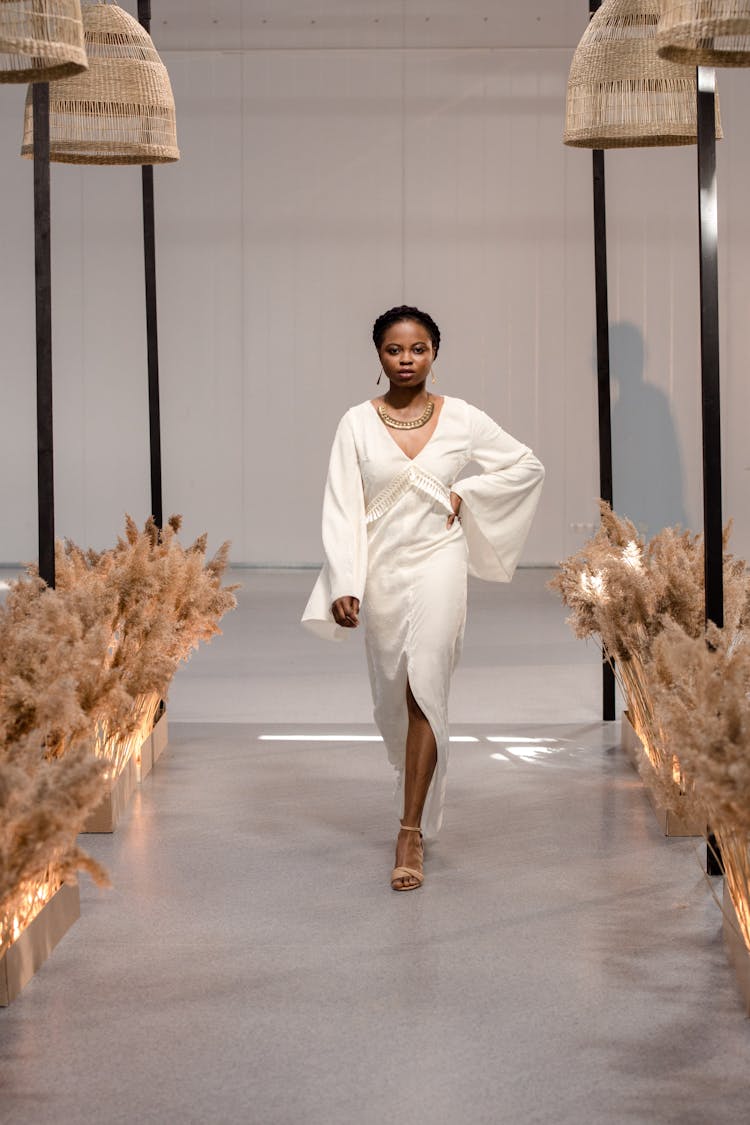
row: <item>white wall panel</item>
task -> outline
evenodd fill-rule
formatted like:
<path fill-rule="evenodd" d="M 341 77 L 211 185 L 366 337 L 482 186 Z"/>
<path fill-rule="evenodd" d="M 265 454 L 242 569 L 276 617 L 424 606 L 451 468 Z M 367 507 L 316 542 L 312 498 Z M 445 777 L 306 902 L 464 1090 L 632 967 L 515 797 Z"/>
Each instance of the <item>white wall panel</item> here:
<path fill-rule="evenodd" d="M 186 535 L 194 536 L 206 530 L 215 546 L 229 536 L 239 545 L 244 524 L 246 498 L 243 491 L 245 386 L 243 362 L 243 228 L 242 195 L 243 142 L 242 61 L 240 56 L 181 55 L 169 61 L 172 82 L 178 91 L 180 163 L 156 169 L 157 263 L 165 511 L 183 514 Z"/>
<path fill-rule="evenodd" d="M 747 106 L 750 93 L 749 74 L 745 71 L 719 72 L 726 140 L 718 146 L 720 209 L 719 221 L 720 239 L 721 302 L 723 363 L 722 370 L 722 423 L 723 427 L 725 516 L 734 518 L 733 551 L 744 558 L 750 558 L 750 442 L 747 437 L 750 423 L 750 211 L 747 205 L 750 180 L 750 117 Z"/>
<path fill-rule="evenodd" d="M 700 477 L 687 472 L 698 439 L 700 354 L 697 331 L 698 301 L 697 179 L 695 148 L 651 149 L 611 153 L 607 160 L 610 236 L 613 403 L 613 459 L 615 470 L 615 504 L 649 534 L 668 523 L 696 524 L 701 512 Z"/>
<path fill-rule="evenodd" d="M 31 560 L 37 557 L 35 358 L 34 309 L 33 165 L 20 157 L 25 87 L 4 86 L 0 98 L 0 281 L 0 339 L 2 350 L 0 361 L 0 559 Z"/>
<path fill-rule="evenodd" d="M 125 510 L 139 520 L 150 510 L 148 478 L 146 349 L 142 250 L 139 239 L 141 227 L 141 169 L 58 165 L 53 168 L 53 286 L 56 512 L 58 534 L 98 548 L 110 544 L 121 530 Z"/>
<path fill-rule="evenodd" d="M 584 0 L 515 0 L 490 5 L 484 0 L 326 0 L 320 6 L 312 0 L 208 0 L 187 5 L 184 0 L 159 0 L 153 7 L 153 33 L 160 50 L 382 49 L 407 47 L 487 47 L 498 48 L 521 47 L 575 47 L 588 20 L 588 8 Z M 123 0 L 122 6 L 137 16 L 137 0 Z"/>
<path fill-rule="evenodd" d="M 165 509 L 184 513 L 188 534 L 208 530 L 213 544 L 231 537 L 235 562 L 294 564 L 320 560 L 319 510 L 329 444 L 337 418 L 348 405 L 376 393 L 377 361 L 369 339 L 373 317 L 405 299 L 431 310 L 444 332 L 436 389 L 473 400 L 538 451 L 549 469 L 544 497 L 524 560 L 550 564 L 583 542 L 597 511 L 596 398 L 590 153 L 565 149 L 560 142 L 569 50 L 308 50 L 167 53 L 177 103 L 182 162 L 156 170 Z M 58 532 L 97 547 L 113 540 L 126 509 L 141 520 L 149 509 L 146 387 L 139 174 L 136 169 L 53 168 L 53 258 Z M 613 366 L 617 377 L 615 487 L 621 508 L 650 529 L 681 517 L 698 530 L 701 520 L 695 151 L 687 149 L 613 153 L 607 156 Z M 3 265 L 0 275 L 3 410 L 0 415 L 1 561 L 33 557 L 36 551 L 31 166 L 17 158 L 22 91 L 3 88 L 0 106 Z M 727 514 L 736 516 L 735 549 L 750 554 L 747 482 L 748 223 L 744 203 L 750 167 L 745 73 L 721 75 L 726 140 L 720 148 L 722 321 Z"/>

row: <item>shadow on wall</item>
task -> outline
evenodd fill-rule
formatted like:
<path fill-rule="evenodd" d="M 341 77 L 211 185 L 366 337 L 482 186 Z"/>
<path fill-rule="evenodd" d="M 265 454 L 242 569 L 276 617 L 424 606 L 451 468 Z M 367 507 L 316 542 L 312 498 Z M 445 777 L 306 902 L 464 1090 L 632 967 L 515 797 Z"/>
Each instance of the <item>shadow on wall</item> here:
<path fill-rule="evenodd" d="M 687 521 L 683 496 L 683 479 L 680 451 L 669 398 L 663 391 L 644 380 L 645 352 L 643 335 L 637 325 L 618 321 L 610 326 L 610 363 L 612 388 L 613 496 L 616 511 L 632 520 L 641 534 L 649 538 L 664 527 L 679 524 L 685 528 Z"/>

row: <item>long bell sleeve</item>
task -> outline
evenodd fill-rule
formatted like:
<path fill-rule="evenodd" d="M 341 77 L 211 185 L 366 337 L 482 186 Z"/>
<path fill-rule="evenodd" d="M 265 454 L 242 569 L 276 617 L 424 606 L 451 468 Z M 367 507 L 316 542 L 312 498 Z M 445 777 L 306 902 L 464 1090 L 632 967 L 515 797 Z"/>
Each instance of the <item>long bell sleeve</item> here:
<path fill-rule="evenodd" d="M 467 543 L 469 573 L 486 580 L 508 582 L 512 577 L 529 531 L 538 502 L 544 477 L 544 468 L 531 450 L 501 429 L 490 417 L 480 410 L 471 407 L 471 437 L 470 460 L 481 466 L 482 473 L 456 482 L 451 489 L 462 498 L 461 510 L 462 524 Z"/>
<path fill-rule="evenodd" d="M 326 639 L 341 640 L 346 630 L 336 625 L 331 612 L 332 603 L 341 597 L 352 596 L 362 601 L 367 573 L 367 536 L 363 487 L 351 419 L 348 412 L 339 423 L 331 451 L 323 502 L 322 533 L 325 561 L 302 617 L 302 624 Z"/>

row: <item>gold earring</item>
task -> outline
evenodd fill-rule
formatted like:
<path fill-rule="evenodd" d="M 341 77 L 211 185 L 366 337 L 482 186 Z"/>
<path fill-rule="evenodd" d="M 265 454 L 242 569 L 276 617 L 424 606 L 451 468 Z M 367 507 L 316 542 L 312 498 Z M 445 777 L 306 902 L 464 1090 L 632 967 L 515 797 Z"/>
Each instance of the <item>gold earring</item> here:
<path fill-rule="evenodd" d="M 437 380 L 434 371 L 434 366 L 431 370 L 432 379 L 432 383 L 435 384 Z"/>

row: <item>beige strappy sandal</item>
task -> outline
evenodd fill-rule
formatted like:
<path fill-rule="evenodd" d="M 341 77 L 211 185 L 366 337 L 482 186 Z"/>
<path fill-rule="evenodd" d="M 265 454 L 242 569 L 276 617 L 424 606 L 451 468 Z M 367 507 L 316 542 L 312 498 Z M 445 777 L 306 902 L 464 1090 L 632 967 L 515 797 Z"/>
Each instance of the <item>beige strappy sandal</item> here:
<path fill-rule="evenodd" d="M 424 878 L 423 871 L 403 866 L 399 866 L 394 868 L 391 874 L 391 886 L 394 891 L 407 891 L 416 889 L 422 885 Z M 416 878 L 417 882 L 404 885 L 396 885 L 396 880 L 405 878 L 406 877 Z M 418 832 L 422 838 L 422 832 L 420 827 L 416 827 L 401 825 L 401 830 Z"/>

